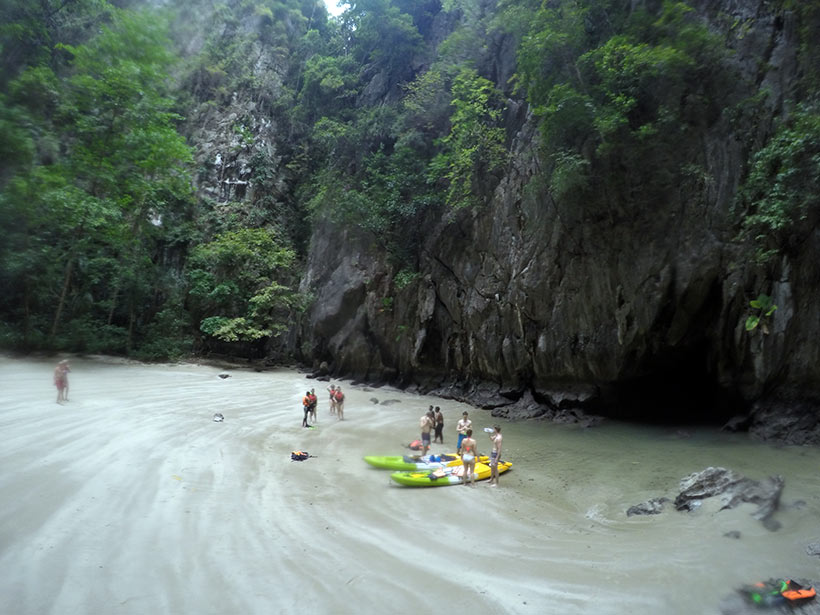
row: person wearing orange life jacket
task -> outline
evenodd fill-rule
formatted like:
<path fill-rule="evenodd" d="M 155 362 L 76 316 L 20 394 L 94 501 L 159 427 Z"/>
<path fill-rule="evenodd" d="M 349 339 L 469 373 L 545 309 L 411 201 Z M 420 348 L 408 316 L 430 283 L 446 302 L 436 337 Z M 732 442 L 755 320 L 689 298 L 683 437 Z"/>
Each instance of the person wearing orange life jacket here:
<path fill-rule="evenodd" d="M 475 486 L 475 463 L 478 455 L 477 450 L 477 444 L 476 440 L 472 438 L 472 429 L 467 429 L 465 436 L 461 444 L 461 450 L 463 469 L 462 480 L 462 484 L 467 485 L 469 481 L 474 488 Z"/>
<path fill-rule="evenodd" d="M 344 403 L 345 397 L 342 391 L 341 386 L 337 386 L 335 394 L 336 408 L 337 415 L 339 420 L 344 420 Z"/>
<path fill-rule="evenodd" d="M 302 427 L 311 427 L 308 423 L 308 419 L 310 412 L 310 391 L 306 391 L 305 395 L 302 400 L 304 413 L 302 424 Z"/>

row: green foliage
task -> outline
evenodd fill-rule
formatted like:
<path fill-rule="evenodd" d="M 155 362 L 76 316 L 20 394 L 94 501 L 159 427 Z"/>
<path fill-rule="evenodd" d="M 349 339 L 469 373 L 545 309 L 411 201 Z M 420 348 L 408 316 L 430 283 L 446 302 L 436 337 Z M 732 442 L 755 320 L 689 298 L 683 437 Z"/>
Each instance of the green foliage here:
<path fill-rule="evenodd" d="M 400 290 L 414 283 L 419 277 L 419 273 L 417 272 L 406 269 L 402 269 L 395 274 L 393 278 L 393 282 L 396 288 Z"/>
<path fill-rule="evenodd" d="M 241 229 L 220 234 L 210 242 L 196 246 L 192 251 L 187 270 L 189 285 L 188 295 L 192 310 L 202 332 L 226 342 L 253 341 L 285 330 L 289 321 L 300 308 L 301 301 L 297 293 L 285 284 L 296 281 L 296 258 L 293 250 L 282 244 L 274 232 L 264 229 Z"/>
<path fill-rule="evenodd" d="M 155 298 L 164 292 L 164 281 L 156 261 L 171 233 L 172 221 L 182 216 L 191 194 L 189 171 L 190 151 L 176 131 L 177 116 L 170 110 L 174 102 L 167 94 L 168 69 L 172 62 L 162 22 L 156 16 L 108 9 L 106 25 L 100 25 L 92 38 L 82 44 L 55 43 L 65 64 L 55 69 L 43 64 L 24 69 L 9 85 L 9 95 L 0 100 L 0 121 L 19 120 L 7 146 L 16 159 L 0 191 L 0 219 L 7 230 L 0 249 L 0 278 L 10 300 L 3 316 L 21 323 L 21 344 L 115 352 L 131 351 L 160 307 Z"/>
<path fill-rule="evenodd" d="M 453 209 L 480 204 L 488 195 L 482 189 L 485 178 L 499 171 L 506 162 L 505 133 L 499 124 L 501 115 L 500 95 L 491 82 L 480 76 L 472 69 L 463 69 L 454 80 L 452 105 L 454 109 L 451 119 L 452 126 L 449 134 L 442 139 L 443 151 L 431 162 L 431 175 L 437 180 L 443 179 L 447 185 L 446 201 Z"/>
<path fill-rule="evenodd" d="M 777 254 L 799 244 L 815 225 L 806 223 L 808 219 L 816 220 L 820 207 L 820 114 L 815 107 L 803 106 L 782 123 L 770 141 L 753 157 L 751 169 L 739 195 L 746 206 L 746 213 L 742 221 L 742 231 L 744 236 L 753 240 L 756 246 L 755 259 L 761 263 L 768 262 Z"/>
<path fill-rule="evenodd" d="M 696 129 L 717 119 L 720 109 L 730 104 L 731 91 L 724 87 L 729 77 L 724 60 L 726 54 L 720 41 L 700 23 L 691 8 L 680 2 L 665 1 L 659 9 L 629 8 L 615 1 L 576 0 L 542 4 L 520 46 L 517 78 L 518 88 L 523 89 L 540 120 L 545 158 L 551 163 L 547 169 L 552 196 L 568 206 L 609 208 L 613 202 L 635 209 L 662 202 L 683 183 L 686 173 L 682 160 L 695 161 L 700 154 Z M 590 195 L 607 195 L 605 201 L 595 198 Z"/>
<path fill-rule="evenodd" d="M 385 75 L 387 83 L 394 84 L 406 81 L 410 75 L 410 66 L 406 59 L 411 58 L 421 50 L 422 39 L 410 15 L 404 12 L 389 0 L 359 0 L 349 3 L 349 8 L 343 15 L 343 20 L 348 32 L 350 53 L 357 64 L 370 73 L 381 72 Z"/>
<path fill-rule="evenodd" d="M 759 324 L 764 333 L 768 334 L 768 328 L 766 320 L 770 318 L 777 309 L 777 307 L 770 296 L 761 293 L 756 299 L 750 301 L 750 305 L 756 312 L 749 316 L 745 323 L 746 330 L 750 332 L 757 328 Z"/>

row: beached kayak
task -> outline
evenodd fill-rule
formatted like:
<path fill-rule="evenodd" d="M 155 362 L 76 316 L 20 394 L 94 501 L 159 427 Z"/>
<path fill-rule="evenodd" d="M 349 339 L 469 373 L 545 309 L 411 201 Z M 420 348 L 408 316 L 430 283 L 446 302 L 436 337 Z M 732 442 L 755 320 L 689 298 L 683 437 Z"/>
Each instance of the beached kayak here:
<path fill-rule="evenodd" d="M 395 472 L 391 474 L 391 478 L 402 485 L 416 487 L 430 487 L 462 484 L 463 465 L 440 468 L 430 471 L 417 471 Z M 475 463 L 475 481 L 490 479 L 491 470 L 488 465 L 481 463 Z M 499 474 L 511 469 L 512 463 L 500 461 L 498 465 Z"/>
<path fill-rule="evenodd" d="M 367 463 L 377 468 L 401 471 L 428 470 L 456 465 L 460 466 L 462 463 L 461 457 L 456 454 L 440 454 L 442 455 L 410 456 L 365 456 L 364 459 Z M 479 456 L 478 462 L 485 462 L 490 459 L 485 456 Z"/>

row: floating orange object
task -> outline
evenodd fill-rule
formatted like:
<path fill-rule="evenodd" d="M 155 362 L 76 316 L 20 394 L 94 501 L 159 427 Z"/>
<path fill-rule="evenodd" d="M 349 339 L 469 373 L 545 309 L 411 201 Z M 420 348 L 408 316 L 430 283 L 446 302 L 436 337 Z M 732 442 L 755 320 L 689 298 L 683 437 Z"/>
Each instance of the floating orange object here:
<path fill-rule="evenodd" d="M 786 581 L 787 587 L 789 588 L 781 592 L 781 595 L 787 599 L 793 601 L 797 601 L 809 599 L 816 596 L 816 592 L 813 587 L 805 588 L 791 580 Z"/>

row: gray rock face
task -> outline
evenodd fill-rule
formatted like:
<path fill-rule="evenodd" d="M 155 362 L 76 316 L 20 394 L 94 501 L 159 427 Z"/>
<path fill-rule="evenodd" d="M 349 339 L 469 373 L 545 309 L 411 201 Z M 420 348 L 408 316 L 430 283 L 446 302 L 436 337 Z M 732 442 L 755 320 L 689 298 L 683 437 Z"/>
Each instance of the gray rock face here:
<path fill-rule="evenodd" d="M 304 287 L 318 297 L 303 332 L 309 356 L 327 360 L 333 373 L 374 381 L 387 381 L 475 403 L 508 417 L 562 416 L 571 420 L 589 412 L 619 415 L 634 402 L 623 397 L 626 390 L 656 395 L 646 413 L 663 411 L 662 405 L 686 399 L 676 411 L 687 417 L 727 419 L 734 413 L 720 401 L 778 400 L 789 395 L 806 400 L 820 390 L 820 344 L 803 342 L 820 339 L 820 322 L 813 307 L 820 303 L 815 264 L 820 256 L 820 230 L 781 261 L 776 279 L 763 280 L 736 245 L 737 227 L 731 209 L 749 152 L 724 116 L 703 129 L 704 183 L 670 195 L 652 211 L 622 211 L 623 204 L 613 203 L 610 214 L 585 218 L 526 186 L 545 162 L 538 160 L 535 122 L 527 114 L 514 137 L 512 160 L 487 211 L 462 211 L 428 223 L 418 281 L 400 289 L 391 282 L 396 271 L 371 249 L 367 237 L 335 237 L 337 230 L 320 225 L 315 229 Z M 762 0 L 696 2 L 703 18 L 747 24 L 745 35 L 732 40 L 741 75 L 773 92 L 765 112 L 773 117 L 783 112 L 782 103 L 796 72 L 794 26 Z M 767 333 L 744 330 L 750 302 L 760 292 L 768 292 L 778 306 Z M 798 421 L 780 432 L 807 442 L 820 442 L 820 425 Z M 771 122 L 763 121 L 751 128 L 750 142 L 760 142 L 771 129 Z M 765 423 L 765 405 L 761 405 L 758 423 Z"/>
<path fill-rule="evenodd" d="M 681 480 L 679 493 L 673 503 L 677 510 L 691 511 L 707 498 L 719 496 L 722 504 L 721 509 L 731 509 L 742 503 L 758 504 L 758 509 L 753 513 L 753 517 L 764 522 L 767 528 L 773 530 L 778 529 L 779 525 L 770 518 L 778 508 L 784 483 L 783 478 L 779 476 L 771 477 L 762 481 L 755 481 L 742 476 L 730 470 L 718 467 L 709 467 L 702 471 L 691 475 Z"/>
<path fill-rule="evenodd" d="M 679 491 L 673 501 L 674 508 L 679 511 L 691 512 L 699 508 L 704 500 L 719 496 L 722 510 L 734 508 L 743 503 L 751 503 L 759 506 L 752 516 L 762 522 L 766 528 L 772 531 L 779 529 L 779 524 L 772 517 L 778 508 L 784 483 L 783 478 L 779 476 L 771 477 L 762 481 L 752 480 L 727 469 L 718 467 L 709 467 L 701 471 L 690 475 L 680 480 Z M 627 511 L 627 516 L 657 514 L 661 513 L 669 499 L 665 497 L 659 497 L 631 507 Z"/>

